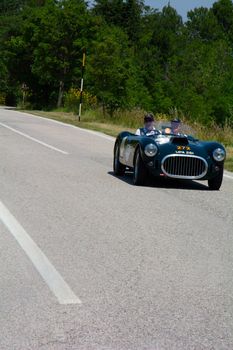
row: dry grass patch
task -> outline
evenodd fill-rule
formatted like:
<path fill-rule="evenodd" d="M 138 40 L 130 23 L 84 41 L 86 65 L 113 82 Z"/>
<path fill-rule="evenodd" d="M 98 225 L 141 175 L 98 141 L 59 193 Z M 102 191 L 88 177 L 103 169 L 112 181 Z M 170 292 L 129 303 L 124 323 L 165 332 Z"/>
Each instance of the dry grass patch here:
<path fill-rule="evenodd" d="M 226 159 L 225 163 L 225 167 L 228 171 L 232 171 L 233 173 L 233 146 L 228 146 L 230 147 L 226 147 L 227 156 Z"/>

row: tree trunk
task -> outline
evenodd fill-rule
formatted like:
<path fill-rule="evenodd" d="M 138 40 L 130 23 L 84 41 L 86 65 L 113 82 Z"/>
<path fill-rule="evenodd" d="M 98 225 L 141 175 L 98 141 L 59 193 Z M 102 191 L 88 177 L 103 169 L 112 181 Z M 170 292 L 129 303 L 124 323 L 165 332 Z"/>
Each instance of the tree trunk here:
<path fill-rule="evenodd" d="M 105 117 L 106 113 L 106 106 L 103 100 L 102 105 L 103 114 Z"/>
<path fill-rule="evenodd" d="M 62 100 L 64 92 L 64 81 L 60 81 L 59 87 L 59 91 L 57 103 L 57 108 L 60 108 L 62 104 Z"/>
<path fill-rule="evenodd" d="M 110 111 L 110 117 L 113 118 L 114 110 L 115 110 L 114 107 L 110 107 L 109 113 Z"/>

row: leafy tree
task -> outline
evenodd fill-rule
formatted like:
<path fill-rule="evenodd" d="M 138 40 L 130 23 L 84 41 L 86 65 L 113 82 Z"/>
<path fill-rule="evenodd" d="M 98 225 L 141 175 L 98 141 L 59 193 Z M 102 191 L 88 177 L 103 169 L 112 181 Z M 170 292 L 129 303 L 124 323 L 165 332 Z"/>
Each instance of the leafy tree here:
<path fill-rule="evenodd" d="M 182 18 L 178 15 L 176 10 L 169 5 L 163 8 L 162 13 L 158 17 L 155 23 L 153 35 L 151 39 L 151 45 L 157 46 L 159 50 L 160 62 L 162 63 L 164 71 L 164 77 L 166 80 L 169 79 L 169 60 L 172 55 L 174 55 L 177 49 L 181 34 L 182 30 Z"/>
<path fill-rule="evenodd" d="M 220 26 L 216 17 L 211 9 L 200 7 L 188 12 L 187 16 L 188 18 L 186 25 L 188 36 L 188 40 L 200 39 L 205 42 L 211 42 L 219 39 L 224 37 L 223 32 Z"/>
<path fill-rule="evenodd" d="M 183 39 L 182 32 L 183 26 L 181 18 L 171 6 L 167 6 L 163 8 L 162 12 L 148 10 L 142 21 L 142 30 L 139 42 L 138 57 L 138 63 L 140 67 L 144 81 L 144 84 L 147 88 L 150 94 L 151 100 L 151 104 L 150 109 L 161 112 L 166 112 L 173 106 L 173 102 L 168 92 L 168 89 L 171 84 L 170 81 L 170 60 L 179 51 Z"/>
<path fill-rule="evenodd" d="M 10 63 L 10 59 L 12 56 L 11 50 L 8 49 L 8 41 L 13 37 L 19 33 L 21 23 L 19 19 L 19 14 L 24 5 L 24 1 L 14 1 L 12 0 L 8 1 L 0 0 L 0 53 L 1 51 L 0 60 L 0 92 L 7 94 L 7 104 L 15 103 L 17 93 L 18 85 L 16 79 L 12 76 L 10 71 L 11 67 Z"/>
<path fill-rule="evenodd" d="M 25 0 L 0 0 L 0 11 L 1 15 L 5 16 L 14 14 L 22 10 L 22 9 L 25 4 Z"/>
<path fill-rule="evenodd" d="M 232 34 L 233 26 L 233 4 L 231 0 L 219 0 L 213 4 L 212 10 L 222 28 L 226 33 L 231 34 Z"/>
<path fill-rule="evenodd" d="M 0 58 L 0 91 L 4 92 L 5 90 L 6 92 L 7 86 L 7 81 L 8 75 L 7 68 L 2 58 Z"/>
<path fill-rule="evenodd" d="M 57 101 L 57 106 L 61 105 L 64 91 L 66 84 L 68 89 L 73 79 L 73 74 L 81 59 L 82 53 L 82 48 L 85 44 L 85 38 L 88 14 L 86 5 L 83 0 L 64 0 L 58 2 L 54 0 L 48 0 L 44 5 L 38 2 L 32 7 L 26 7 L 21 16 L 21 23 L 19 32 L 11 36 L 5 45 L 8 52 L 8 64 L 10 73 L 20 85 L 25 82 L 32 92 L 32 102 L 47 105 Z"/>
<path fill-rule="evenodd" d="M 143 78 L 141 72 L 140 67 L 131 60 L 129 69 L 128 70 L 128 78 L 126 82 L 126 88 L 127 108 L 129 109 L 136 108 L 134 107 L 146 110 L 151 110 L 153 105 L 153 101 L 150 93 L 148 88 L 145 86 Z"/>
<path fill-rule="evenodd" d="M 233 65 L 232 67 L 231 51 L 225 41 L 217 41 L 213 43 L 203 43 L 199 40 L 195 40 L 188 45 L 181 56 L 174 59 L 171 65 L 171 79 L 173 82 L 173 93 L 171 90 L 169 95 L 173 95 L 177 105 L 182 109 L 184 113 L 193 119 L 206 123 L 213 119 L 220 123 L 226 118 L 226 114 L 219 114 L 219 111 L 224 109 L 220 106 L 223 101 L 222 97 L 230 92 L 226 83 L 231 78 Z"/>
<path fill-rule="evenodd" d="M 123 23 L 122 23 L 124 18 L 122 18 L 123 11 L 124 7 L 124 1 L 122 0 L 95 0 L 94 8 L 93 9 L 93 13 L 97 15 L 102 16 L 107 24 L 121 27 Z"/>
<path fill-rule="evenodd" d="M 141 30 L 141 23 L 142 15 L 145 9 L 144 2 L 145 1 L 139 0 L 126 0 L 124 4 L 123 12 L 124 20 L 122 27 L 123 28 L 124 28 L 131 42 L 135 45 L 137 44 L 137 40 L 139 39 Z"/>
<path fill-rule="evenodd" d="M 82 33 L 85 29 L 87 16 L 87 11 L 85 3 L 83 0 L 73 0 L 65 1 L 65 0 L 58 3 L 50 0 L 41 10 L 38 18 L 40 25 L 35 28 L 32 40 L 35 44 L 35 47 L 33 52 L 34 60 L 32 67 L 32 71 L 38 78 L 41 84 L 47 83 L 58 90 L 57 106 L 60 107 L 61 105 L 65 84 L 69 85 L 75 68 L 81 57 L 81 50 L 85 43 Z"/>
<path fill-rule="evenodd" d="M 98 33 L 96 40 L 92 44 L 93 48 L 90 53 L 89 63 L 87 68 L 89 79 L 92 83 L 92 90 L 102 103 L 104 112 L 106 108 L 112 116 L 114 111 L 119 108 L 125 108 L 128 106 L 127 97 L 127 82 L 129 78 L 130 56 L 130 52 L 128 48 L 127 36 L 125 34 L 122 30 L 116 27 L 103 27 Z"/>
<path fill-rule="evenodd" d="M 119 27 L 126 32 L 131 42 L 135 45 L 140 35 L 141 23 L 141 18 L 143 13 L 145 9 L 144 0 L 95 0 L 95 4 L 93 12 L 98 15 L 102 16 L 108 25 L 113 25 Z"/>

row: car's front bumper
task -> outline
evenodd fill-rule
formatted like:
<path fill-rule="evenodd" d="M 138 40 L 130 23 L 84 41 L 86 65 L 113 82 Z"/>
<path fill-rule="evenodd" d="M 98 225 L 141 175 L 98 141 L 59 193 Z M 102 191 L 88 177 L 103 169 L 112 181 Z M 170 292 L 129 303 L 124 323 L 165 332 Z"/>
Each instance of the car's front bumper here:
<path fill-rule="evenodd" d="M 208 180 L 213 178 L 217 176 L 219 172 L 221 172 L 223 168 L 223 162 L 219 163 L 210 158 L 206 159 L 202 157 L 194 155 L 187 156 L 181 155 L 172 154 L 164 157 L 163 158 L 157 157 L 150 159 L 147 157 L 143 160 L 146 166 L 150 173 L 154 176 L 166 177 L 171 178 L 187 180 Z"/>

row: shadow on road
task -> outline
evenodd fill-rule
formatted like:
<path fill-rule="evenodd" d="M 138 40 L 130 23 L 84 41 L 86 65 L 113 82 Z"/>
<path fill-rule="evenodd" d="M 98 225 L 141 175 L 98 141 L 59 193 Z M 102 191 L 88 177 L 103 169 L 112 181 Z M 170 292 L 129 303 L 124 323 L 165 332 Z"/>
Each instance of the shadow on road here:
<path fill-rule="evenodd" d="M 158 188 L 164 188 L 175 189 L 188 190 L 209 191 L 209 187 L 206 185 L 195 181 L 187 180 L 172 179 L 164 178 L 153 178 L 152 176 L 148 178 L 145 186 L 147 187 Z M 115 176 L 112 170 L 107 173 L 119 180 L 124 182 L 134 187 L 133 182 L 132 175 L 133 173 L 129 171 L 126 171 L 125 175 L 121 177 Z"/>

